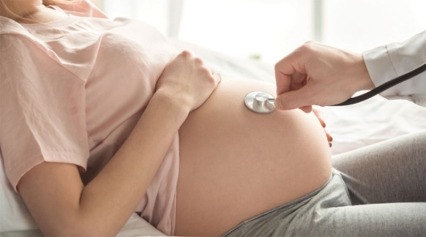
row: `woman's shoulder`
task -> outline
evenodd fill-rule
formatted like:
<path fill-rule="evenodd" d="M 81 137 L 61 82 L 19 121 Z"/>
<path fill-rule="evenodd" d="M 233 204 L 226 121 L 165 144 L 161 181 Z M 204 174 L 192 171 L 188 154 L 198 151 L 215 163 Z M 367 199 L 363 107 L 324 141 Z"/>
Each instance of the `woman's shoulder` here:
<path fill-rule="evenodd" d="M 0 54 L 2 58 L 6 55 L 8 59 L 13 58 L 16 53 L 22 53 L 26 51 L 29 45 L 35 45 L 30 43 L 35 40 L 29 32 L 23 27 L 18 23 L 14 21 L 4 17 L 0 17 Z M 0 60 L 2 61 L 1 65 L 11 60 Z"/>
<path fill-rule="evenodd" d="M 23 54 L 28 51 L 37 48 L 43 48 L 41 47 L 33 47 L 36 46 L 40 46 L 42 45 L 27 29 L 17 22 L 13 20 L 0 16 L 0 55 L 7 55 L 8 59 L 12 58 L 16 56 L 16 54 Z M 3 60 L 2 64 L 7 61 L 12 61 L 10 60 Z"/>
<path fill-rule="evenodd" d="M 12 34 L 10 33 L 17 34 L 24 34 L 28 33 L 22 25 L 17 22 L 6 17 L 0 16 L 0 35 L 7 34 Z"/>

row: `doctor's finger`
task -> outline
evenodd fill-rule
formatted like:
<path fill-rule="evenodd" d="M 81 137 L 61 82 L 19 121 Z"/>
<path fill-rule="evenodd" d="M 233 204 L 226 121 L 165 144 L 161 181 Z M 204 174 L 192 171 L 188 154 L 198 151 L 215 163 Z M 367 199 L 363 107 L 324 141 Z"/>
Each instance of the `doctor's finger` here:
<path fill-rule="evenodd" d="M 312 107 L 313 103 L 311 96 L 310 97 L 311 94 L 307 88 L 307 86 L 305 86 L 298 90 L 289 91 L 278 95 L 277 100 L 278 101 L 277 105 L 278 109 L 281 109 L 286 110 L 299 108 L 306 112 L 308 112 L 312 111 Z"/>
<path fill-rule="evenodd" d="M 277 94 L 281 94 L 281 93 L 289 91 L 292 80 L 292 78 L 293 74 L 297 72 L 296 68 L 293 66 L 292 61 L 292 56 L 291 54 L 286 57 L 285 57 L 275 64 L 275 69 L 274 67 L 275 72 L 275 76 L 277 88 Z"/>
<path fill-rule="evenodd" d="M 291 75 L 284 74 L 276 71 L 275 74 L 276 85 L 277 95 L 278 95 L 285 92 L 290 91 L 291 87 L 291 79 L 292 81 Z"/>
<path fill-rule="evenodd" d="M 306 85 L 307 81 L 307 76 L 304 74 L 297 71 L 290 75 L 280 74 L 276 76 L 277 94 L 278 95 L 279 95 L 286 92 L 294 90 L 297 90 Z"/>
<path fill-rule="evenodd" d="M 284 58 L 275 65 L 275 73 L 277 88 L 277 93 L 278 95 L 296 88 L 300 88 L 299 84 L 306 80 L 306 75 L 305 68 L 303 62 L 303 55 L 295 51 Z"/>

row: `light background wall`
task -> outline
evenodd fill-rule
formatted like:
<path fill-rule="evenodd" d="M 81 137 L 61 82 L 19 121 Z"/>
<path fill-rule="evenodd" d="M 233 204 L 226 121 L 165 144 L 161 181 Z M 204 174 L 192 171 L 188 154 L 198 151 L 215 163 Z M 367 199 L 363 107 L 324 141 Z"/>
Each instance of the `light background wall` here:
<path fill-rule="evenodd" d="M 122 16 L 136 18 L 153 25 L 166 35 L 197 44 L 231 55 L 239 57 L 257 57 L 266 62 L 274 62 L 304 42 L 310 40 L 315 40 L 328 44 L 359 52 L 390 42 L 402 41 L 411 36 L 426 29 L 426 1 L 422 0 L 97 0 L 110 17 Z"/>

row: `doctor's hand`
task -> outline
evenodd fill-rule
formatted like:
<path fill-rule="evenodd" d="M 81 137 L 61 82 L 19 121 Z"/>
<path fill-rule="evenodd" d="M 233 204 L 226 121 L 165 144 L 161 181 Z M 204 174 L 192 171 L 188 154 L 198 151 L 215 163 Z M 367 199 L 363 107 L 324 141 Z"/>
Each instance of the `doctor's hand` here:
<path fill-rule="evenodd" d="M 326 126 L 327 126 L 325 121 L 322 115 L 322 113 L 319 107 L 313 106 L 312 111 L 315 115 L 319 121 L 324 130 L 326 137 L 326 138 L 328 142 L 330 147 L 332 147 L 333 138 L 332 136 L 328 131 Z"/>
<path fill-rule="evenodd" d="M 208 99 L 219 83 L 221 79 L 219 74 L 215 74 L 206 67 L 201 59 L 195 57 L 187 51 L 183 51 L 173 60 L 165 68 L 157 83 L 157 91 L 160 91 L 171 97 L 175 101 L 186 108 L 190 111 L 194 110 L 203 104 Z"/>
<path fill-rule="evenodd" d="M 306 112 L 312 111 L 312 105 L 331 105 L 340 103 L 348 99 L 356 92 L 360 90 L 369 89 L 374 87 L 363 60 L 362 55 L 349 52 L 334 48 L 314 42 L 308 42 L 303 45 L 281 60 L 275 66 L 275 72 L 277 88 L 277 105 L 278 109 L 291 109 L 300 108 Z"/>

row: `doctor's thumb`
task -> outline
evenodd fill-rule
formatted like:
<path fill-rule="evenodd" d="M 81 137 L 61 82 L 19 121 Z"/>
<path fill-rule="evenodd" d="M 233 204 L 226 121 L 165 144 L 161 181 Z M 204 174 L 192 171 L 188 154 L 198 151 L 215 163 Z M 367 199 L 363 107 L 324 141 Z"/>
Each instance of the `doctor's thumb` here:
<path fill-rule="evenodd" d="M 311 105 L 306 103 L 307 102 L 303 100 L 304 97 L 300 95 L 295 91 L 289 91 L 277 96 L 276 101 L 276 108 L 279 110 L 288 110 L 295 109 L 299 108 L 305 112 L 310 112 L 312 111 L 312 107 Z"/>

